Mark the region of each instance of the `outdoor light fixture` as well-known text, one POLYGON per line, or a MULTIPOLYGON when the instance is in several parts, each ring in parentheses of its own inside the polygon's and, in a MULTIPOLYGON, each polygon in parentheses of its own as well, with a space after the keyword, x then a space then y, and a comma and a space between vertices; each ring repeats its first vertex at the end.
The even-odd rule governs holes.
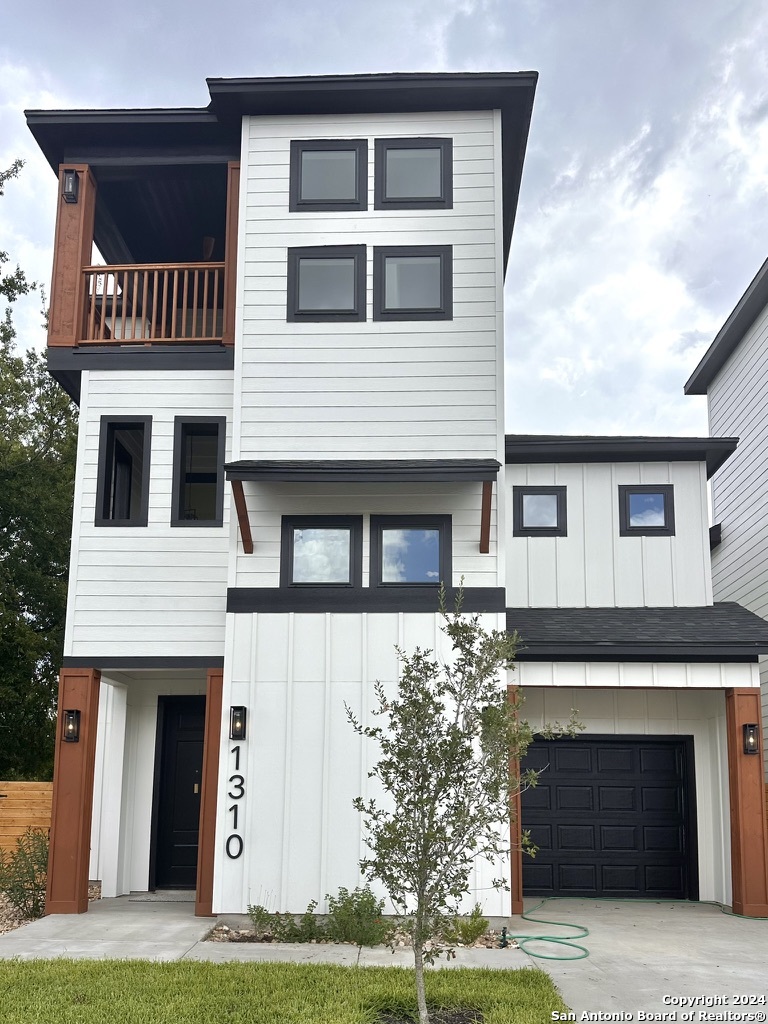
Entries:
POLYGON ((77 171, 69 169, 63 171, 63 176, 62 197, 66 203, 73 204, 78 203, 79 181, 79 177, 77 171))
POLYGON ((755 723, 743 724, 743 748, 745 754, 759 754, 759 737, 758 724, 755 723))
POLYGON ((246 738, 246 708, 243 706, 231 706, 230 711, 230 739, 235 740, 242 740, 246 738))
POLYGON ((79 742, 80 722, 81 712, 77 708, 63 711, 63 728, 62 737, 65 742, 79 742))

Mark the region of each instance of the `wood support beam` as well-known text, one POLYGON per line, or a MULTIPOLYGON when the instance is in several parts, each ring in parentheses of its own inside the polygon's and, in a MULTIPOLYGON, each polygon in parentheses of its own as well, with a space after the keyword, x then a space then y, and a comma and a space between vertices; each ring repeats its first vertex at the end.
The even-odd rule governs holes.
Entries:
POLYGON ((206 704, 203 751, 203 764, 199 830, 198 861, 196 885, 195 916, 214 917, 212 910, 215 851, 215 836, 218 784, 218 775, 222 714, 223 669, 208 669, 207 678, 206 704))
POLYGON ((480 530, 480 542, 479 547, 480 553, 489 553, 490 547, 490 534, 493 482, 490 480, 485 480, 482 485, 481 523, 480 530))
POLYGON ((232 480, 231 482, 234 501, 244 553, 249 554, 253 553, 253 543, 242 481, 238 480, 232 480))
POLYGON ((100 674, 96 669, 71 669, 60 671, 51 825, 45 914, 84 913, 88 908, 88 879, 100 674), (78 710, 80 714, 79 742, 63 742, 62 725, 65 710, 78 710))
POLYGON ((732 905, 734 913, 749 917, 768 918, 768 825, 766 821, 765 790, 763 778, 763 759, 761 754, 745 754, 743 747, 743 726, 747 723, 761 725, 760 689, 756 688, 726 689, 726 711, 730 806, 732 879, 732 905))
POLYGON ((234 346, 235 334, 236 286, 237 270, 240 162, 228 162, 226 222, 223 327, 222 343, 226 346, 234 346))
POLYGON ((93 242, 96 194, 96 183, 87 164, 61 164, 59 172, 59 192, 49 318, 48 345, 54 347, 74 347, 82 337, 85 317, 83 267, 90 265, 93 242), (77 203, 67 203, 61 196, 65 169, 77 171, 79 183, 77 203))

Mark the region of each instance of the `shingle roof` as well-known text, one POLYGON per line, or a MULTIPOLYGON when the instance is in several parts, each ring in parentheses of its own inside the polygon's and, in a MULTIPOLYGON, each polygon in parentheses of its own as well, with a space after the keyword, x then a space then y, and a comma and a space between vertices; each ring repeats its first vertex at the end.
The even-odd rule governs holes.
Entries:
POLYGON ((524 646, 517 654, 520 661, 678 661, 694 662, 757 661, 758 654, 768 654, 768 622, 734 602, 723 602, 711 606, 646 608, 507 608, 507 629, 521 634, 524 646))

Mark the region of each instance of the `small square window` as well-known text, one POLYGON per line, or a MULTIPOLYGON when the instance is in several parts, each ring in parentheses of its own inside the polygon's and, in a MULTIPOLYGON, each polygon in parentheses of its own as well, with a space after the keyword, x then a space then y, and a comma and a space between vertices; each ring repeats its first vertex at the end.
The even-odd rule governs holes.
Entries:
POLYGON ((366 274, 366 246, 332 246, 289 248, 287 267, 287 318, 289 322, 363 321, 366 317, 365 278, 366 274))
POLYGON ((146 526, 148 521, 150 445, 152 417, 101 417, 95 523, 98 526, 146 526))
POLYGON ((291 212, 311 211, 367 210, 367 166, 368 142, 364 139, 348 140, 295 140, 291 142, 289 208, 291 212))
POLYGON ((513 536, 542 537, 567 536, 567 507, 565 486, 513 486, 513 536))
POLYGON ((282 520, 281 571, 281 586, 312 585, 359 587, 361 583, 362 536, 362 517, 316 516, 284 516, 282 520))
POLYGON ((398 247, 374 247, 373 320, 452 320, 452 246, 402 246, 398 247))
POLYGON ((176 526, 221 526, 223 522, 223 504, 224 482, 223 470, 226 428, 226 418, 176 417, 174 433, 174 469, 171 525, 176 526))
POLYGON ((449 588, 452 584, 451 547, 451 517, 447 515, 432 516, 414 515, 410 516, 371 516, 371 537, 370 574, 372 586, 404 585, 415 586, 438 586, 442 581, 449 588))
POLYGON ((675 532, 673 486, 668 484, 657 485, 619 485, 619 523, 621 536, 641 535, 650 536, 672 536, 675 532))
POLYGON ((375 139, 375 174, 374 205, 375 209, 452 209, 452 140, 447 138, 412 138, 408 139, 375 139))

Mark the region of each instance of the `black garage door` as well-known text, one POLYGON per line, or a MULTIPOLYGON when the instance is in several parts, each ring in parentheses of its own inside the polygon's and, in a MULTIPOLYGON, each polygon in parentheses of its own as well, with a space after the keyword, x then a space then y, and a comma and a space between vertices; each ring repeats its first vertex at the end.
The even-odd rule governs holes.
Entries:
POLYGON ((535 858, 523 856, 523 891, 525 896, 603 896, 670 899, 698 898, 693 771, 693 739, 682 737, 591 737, 536 742, 530 747, 523 766, 541 771, 537 785, 522 793, 522 825, 538 848, 535 858))

